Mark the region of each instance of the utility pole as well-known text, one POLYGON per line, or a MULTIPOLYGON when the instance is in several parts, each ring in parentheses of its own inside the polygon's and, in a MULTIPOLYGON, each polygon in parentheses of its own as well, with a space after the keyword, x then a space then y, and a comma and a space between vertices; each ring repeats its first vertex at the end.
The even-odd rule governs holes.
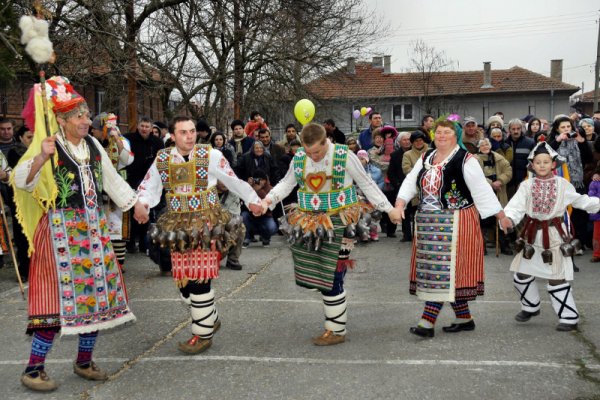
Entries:
POLYGON ((598 104, 600 92, 599 88, 600 70, 600 17, 598 20, 598 30, 597 51, 597 55, 595 67, 595 75, 594 96, 594 100, 592 112, 598 110, 599 110, 598 104))

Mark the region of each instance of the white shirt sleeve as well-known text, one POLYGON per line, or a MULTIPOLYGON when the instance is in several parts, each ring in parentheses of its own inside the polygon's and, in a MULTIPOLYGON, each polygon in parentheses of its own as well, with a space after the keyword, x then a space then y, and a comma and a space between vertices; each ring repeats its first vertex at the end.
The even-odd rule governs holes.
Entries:
POLYGON ((273 210, 279 202, 286 198, 292 191, 296 187, 297 183, 294 171, 294 164, 292 160, 285 176, 279 182, 275 187, 274 186, 266 197, 271 200, 271 204, 269 208, 273 210))
POLYGON ((522 182, 519 186, 517 191, 510 200, 504 209, 505 215, 512 220, 515 225, 519 224, 527 212, 528 202, 528 197, 530 194, 530 186, 531 180, 529 179, 522 182))
POLYGON ((254 190, 248 183, 241 180, 237 177, 226 159, 220 151, 212 149, 210 154, 209 169, 209 174, 214 174, 217 180, 221 181, 229 190, 241 199, 247 204, 262 204, 260 199, 254 190))
POLYGON ((371 204, 373 204, 377 210, 388 212, 393 209, 393 207, 374 181, 366 172, 359 159, 353 152, 349 152, 346 167, 347 168, 346 172, 351 176, 354 181, 363 192, 371 204))
POLYGON ((597 213, 600 209, 600 198, 594 197, 590 197, 584 194, 579 194, 571 183, 566 182, 565 191, 565 205, 571 204, 575 208, 583 210, 589 213, 597 213))
POLYGON ((32 192, 36 185, 39 179, 41 172, 41 168, 29 183, 26 182, 33 163, 35 158, 32 158, 28 160, 18 164, 13 171, 14 177, 15 186, 20 189, 32 192))
POLYGON ((121 139, 123 144, 123 149, 119 155, 118 168, 120 170, 131 164, 134 160, 134 155, 131 151, 131 148, 129 140, 123 137, 120 137, 120 141, 121 139))
POLYGON ((495 215, 500 212, 502 208, 491 186, 488 184, 482 169, 476 157, 470 156, 465 163, 463 168, 464 178, 479 213, 483 219, 495 215))
POLYGON ((124 211, 126 211, 133 207, 138 198, 137 194, 131 188, 128 183, 124 180, 113 166, 109 156, 96 139, 92 137, 94 144, 101 155, 102 173, 102 185, 104 190, 115 204, 124 211))
POLYGON ((397 199, 403 199, 407 206, 410 202, 418 193, 417 182, 418 175, 423 167, 423 161, 420 156, 415 165, 409 173, 405 178, 398 193, 397 199))
POLYGON ((141 203, 146 204, 151 208, 155 207, 160 201, 163 189, 163 185, 156 164, 156 160, 155 160, 137 189, 138 196, 141 203))

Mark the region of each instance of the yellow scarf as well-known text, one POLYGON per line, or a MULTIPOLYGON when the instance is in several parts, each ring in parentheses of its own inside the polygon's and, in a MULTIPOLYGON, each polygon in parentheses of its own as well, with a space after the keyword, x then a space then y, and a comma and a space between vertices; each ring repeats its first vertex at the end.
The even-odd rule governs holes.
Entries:
MULTIPOLYGON (((29 244, 28 253, 30 257, 34 250, 33 243, 33 239, 35 231, 40 219, 51 208, 55 208, 55 201, 58 191, 50 162, 46 162, 42 167, 40 171, 40 176, 38 181, 32 192, 17 188, 14 181, 14 174, 11 174, 10 183, 14 190, 14 198, 16 205, 16 216, 22 227, 29 244)), ((31 143, 26 152, 22 157, 17 165, 19 165, 32 159, 41 152, 41 143, 47 136, 47 132, 43 109, 43 105, 41 93, 36 90, 35 99, 35 123, 34 136, 31 143)), ((48 118, 50 122, 50 128, 54 133, 59 131, 58 123, 52 109, 52 103, 48 101, 48 118)), ((55 166, 58 160, 56 151, 53 156, 55 166)))

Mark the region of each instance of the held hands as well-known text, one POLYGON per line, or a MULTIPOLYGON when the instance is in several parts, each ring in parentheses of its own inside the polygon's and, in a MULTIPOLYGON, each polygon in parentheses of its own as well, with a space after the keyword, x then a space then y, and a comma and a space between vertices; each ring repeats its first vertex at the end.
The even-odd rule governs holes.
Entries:
POLYGON ((500 227, 505 234, 511 232, 514 228, 513 224, 511 219, 505 216, 502 218, 498 220, 500 227))
POLYGON ((261 204, 253 203, 248 205, 248 208, 256 218, 264 214, 264 208, 261 201, 261 204))
POLYGON ((148 205, 143 203, 138 200, 135 204, 134 207, 134 218, 138 223, 143 224, 147 223, 149 219, 149 209, 148 205))

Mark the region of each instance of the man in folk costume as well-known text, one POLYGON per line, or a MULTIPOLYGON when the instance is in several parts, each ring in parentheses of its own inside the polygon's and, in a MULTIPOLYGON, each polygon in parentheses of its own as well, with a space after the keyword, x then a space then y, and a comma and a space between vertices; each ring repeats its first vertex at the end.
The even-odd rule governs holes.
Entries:
POLYGON ((545 142, 539 142, 529 155, 529 169, 533 171, 533 176, 521 183, 516 193, 506 206, 505 213, 515 227, 524 217, 524 226, 516 245, 518 252, 509 269, 514 272, 514 285, 520 296, 521 310, 514 318, 520 322, 525 322, 540 314, 540 298, 536 278, 543 278, 548 280, 547 288, 550 295, 552 305, 559 318, 558 331, 572 331, 577 329, 579 316, 574 300, 570 283, 575 278, 572 258, 574 251, 581 247, 581 243, 570 235, 563 220, 567 207, 571 206, 594 214, 600 210, 600 199, 577 193, 576 188, 567 180, 554 174, 557 164, 566 161, 545 142))
POLYGON ((44 88, 39 84, 33 88, 23 115, 29 127, 35 126, 34 140, 16 167, 11 182, 14 186, 18 218, 30 243, 31 258, 27 333, 33 334, 32 350, 28 365, 21 379, 22 384, 35 391, 48 391, 56 389, 57 383, 48 377, 44 369, 45 357, 50 350, 56 333, 79 335, 79 351, 73 367, 76 374, 88 380, 106 380, 108 375, 92 361, 92 353, 99 330, 115 327, 136 319, 128 306, 125 285, 118 267, 107 228, 107 221, 102 208, 102 190, 108 193, 114 203, 124 210, 134 207, 143 209, 135 194, 115 170, 109 157, 97 140, 87 135, 90 125, 89 110, 84 98, 75 92, 67 78, 53 77, 45 82, 44 88), (48 98, 48 125, 54 134, 46 137, 43 94, 48 98))
MULTIPOLYGON (((290 237, 296 284, 303 287, 317 289, 322 293, 325 315, 325 333, 312 339, 315 345, 334 345, 345 341, 347 316, 346 293, 343 286, 346 270, 352 263, 349 256, 354 244, 354 231, 359 221, 364 208, 359 201, 354 185, 354 181, 377 210, 388 212, 397 219, 399 215, 373 181, 367 174, 357 156, 344 145, 331 143, 327 138, 325 129, 319 124, 306 124, 301 133, 303 147, 296 152, 285 177, 274 187, 263 201, 263 207, 272 209, 298 185, 298 204, 291 208, 282 227, 290 237)), ((362 227, 368 231, 368 225, 362 227)))
MULTIPOLYGON (((97 140, 101 143, 109 156, 113 166, 125 181, 127 173, 125 167, 131 164, 134 159, 134 155, 131 151, 130 141, 122 135, 117 125, 117 116, 111 113, 101 113, 92 120, 92 133, 97 140)), ((114 203, 110 199, 105 193, 103 199, 104 207, 107 220, 109 233, 117 259, 122 272, 125 272, 125 266, 126 242, 129 238, 130 225, 129 223, 130 213, 125 213, 114 203)))
POLYGON ((171 137, 176 146, 160 150, 153 164, 138 188, 138 196, 147 207, 135 215, 137 220, 148 221, 148 209, 158 204, 162 191, 166 191, 167 212, 160 217, 156 225, 148 232, 152 241, 171 248, 172 273, 184 302, 190 306, 192 319, 192 337, 187 341, 178 345, 179 350, 188 354, 198 354, 211 347, 213 334, 221 326, 215 306, 215 295, 211 287, 211 280, 218 277, 220 260, 237 241, 241 231, 242 217, 232 217, 230 213, 221 207, 216 187, 218 180, 246 203, 251 211, 258 214, 261 210, 260 200, 249 184, 238 179, 222 153, 204 144, 196 144, 196 131, 194 122, 188 117, 176 117, 173 122, 173 133, 171 137))

